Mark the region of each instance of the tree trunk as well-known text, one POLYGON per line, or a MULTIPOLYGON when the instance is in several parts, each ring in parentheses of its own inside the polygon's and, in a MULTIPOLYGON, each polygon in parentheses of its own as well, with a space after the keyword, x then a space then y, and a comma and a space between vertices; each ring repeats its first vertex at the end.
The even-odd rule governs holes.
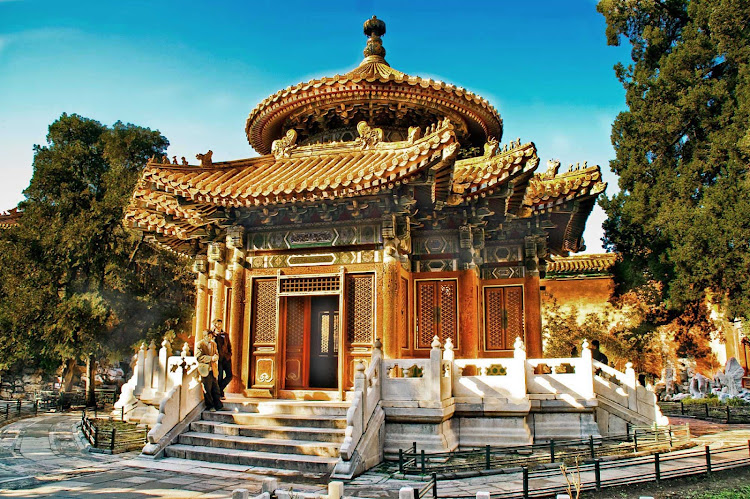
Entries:
POLYGON ((63 372, 61 377, 61 381, 60 392, 67 392, 71 391, 74 379, 77 363, 75 359, 67 359, 64 364, 63 372))

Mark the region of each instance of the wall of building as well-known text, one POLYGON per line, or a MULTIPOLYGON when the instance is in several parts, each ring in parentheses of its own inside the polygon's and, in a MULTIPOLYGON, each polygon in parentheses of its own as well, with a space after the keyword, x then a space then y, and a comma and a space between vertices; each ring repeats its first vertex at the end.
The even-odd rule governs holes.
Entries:
POLYGON ((614 282, 611 276, 596 276, 598 277, 554 278, 541 280, 542 292, 542 315, 553 299, 557 301, 558 305, 565 311, 569 310, 573 307, 577 308, 580 320, 584 318, 587 314, 603 312, 614 292, 614 282))

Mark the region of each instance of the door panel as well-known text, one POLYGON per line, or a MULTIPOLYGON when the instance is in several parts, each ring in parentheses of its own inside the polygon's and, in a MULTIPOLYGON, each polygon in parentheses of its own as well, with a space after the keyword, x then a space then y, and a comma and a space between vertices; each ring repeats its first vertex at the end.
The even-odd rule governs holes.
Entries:
POLYGON ((285 299, 287 304, 286 317, 286 345, 285 368, 285 388, 292 389, 306 387, 308 382, 307 376, 308 372, 306 346, 309 342, 309 319, 309 298, 303 297, 289 297, 285 299))
POLYGON ((457 326, 457 284, 455 280, 427 280, 416 282, 416 331, 415 346, 419 349, 430 349, 433 339, 436 334, 443 344, 449 337, 458 349, 457 326))
POLYGON ((516 337, 524 338, 523 288, 519 286, 508 286, 504 287, 484 287, 485 328, 485 351, 512 350, 516 337))
POLYGON ((338 388, 338 352, 340 329, 338 306, 338 297, 325 296, 325 297, 311 297, 310 316, 311 320, 310 327, 309 388, 338 388))

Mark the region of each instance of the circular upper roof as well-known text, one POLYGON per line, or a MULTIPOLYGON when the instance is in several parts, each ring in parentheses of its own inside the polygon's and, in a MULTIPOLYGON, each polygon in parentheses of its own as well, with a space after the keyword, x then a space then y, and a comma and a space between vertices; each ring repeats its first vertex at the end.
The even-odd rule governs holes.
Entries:
POLYGON ((385 50, 380 37, 385 33, 385 23, 374 16, 364 23, 364 32, 368 37, 363 60, 358 67, 346 74, 312 80, 285 88, 268 97, 252 110, 247 120, 246 131, 249 143, 261 154, 270 154, 272 142, 291 129, 297 130, 300 143, 320 137, 333 130, 354 129, 358 121, 366 121, 372 126, 405 130, 412 126, 427 126, 447 117, 454 125, 459 140, 468 145, 481 145, 491 137, 500 140, 502 136, 502 120, 497 110, 484 99, 462 88, 439 81, 407 75, 390 67, 385 60, 385 50))

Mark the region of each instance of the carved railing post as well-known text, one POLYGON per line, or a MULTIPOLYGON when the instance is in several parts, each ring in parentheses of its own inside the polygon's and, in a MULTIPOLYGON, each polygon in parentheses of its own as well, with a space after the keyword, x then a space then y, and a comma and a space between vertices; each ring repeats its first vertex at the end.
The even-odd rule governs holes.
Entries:
POLYGON ((453 396, 453 388, 454 382, 453 375, 455 366, 454 362, 455 358, 454 346, 451 338, 447 338, 445 344, 442 354, 441 374, 441 378, 446 377, 448 382, 444 390, 443 387, 443 379, 441 379, 441 400, 448 397, 453 396), (446 365, 446 373, 442 372, 443 365, 446 365))
POLYGON ((637 378, 632 362, 626 362, 625 377, 624 383, 627 388, 628 394, 628 408, 634 411, 637 411, 637 378))
POLYGON ((135 389, 134 389, 133 393, 136 397, 140 397, 141 393, 143 392, 145 379, 145 369, 146 347, 145 343, 142 343, 137 355, 137 359, 134 374, 136 377, 135 389))
POLYGON ((589 397, 593 398, 595 395, 593 361, 591 349, 589 347, 589 342, 585 338, 582 343, 581 354, 581 370, 576 369, 576 375, 584 377, 582 386, 590 387, 590 393, 589 397))
POLYGON ((365 364, 359 359, 355 367, 354 384, 354 392, 361 392, 362 396, 361 403, 362 404, 360 413, 358 416, 363 429, 366 423, 363 419, 367 410, 366 406, 367 402, 368 385, 365 373, 365 364))
POLYGON ((523 386, 518 388, 517 394, 527 397, 528 393, 526 376, 529 371, 527 368, 527 354, 524 341, 519 335, 514 342, 514 352, 515 368, 519 370, 514 373, 507 373, 517 378, 519 385, 522 381, 523 386))
POLYGON ((383 375, 382 362, 383 358, 382 341, 377 337, 374 343, 372 352, 370 365, 376 367, 379 379, 378 388, 378 400, 382 399, 382 381, 379 380, 383 375))
POLYGON ((441 401, 441 395, 442 357, 441 343, 438 336, 435 335, 431 344, 430 357, 427 372, 422 374, 427 378, 427 383, 429 387, 429 400, 436 401, 441 401))
POLYGON ((145 366, 144 370, 145 374, 144 387, 144 392, 146 392, 147 398, 152 398, 154 391, 154 386, 156 381, 154 376, 156 365, 157 355, 156 346, 153 340, 149 344, 145 359, 145 366))
POLYGON ((158 394, 162 394, 166 393, 168 389, 167 384, 167 370, 168 358, 172 355, 171 345, 168 339, 165 338, 162 342, 160 350, 159 349, 157 368, 155 374, 154 388, 158 394))

